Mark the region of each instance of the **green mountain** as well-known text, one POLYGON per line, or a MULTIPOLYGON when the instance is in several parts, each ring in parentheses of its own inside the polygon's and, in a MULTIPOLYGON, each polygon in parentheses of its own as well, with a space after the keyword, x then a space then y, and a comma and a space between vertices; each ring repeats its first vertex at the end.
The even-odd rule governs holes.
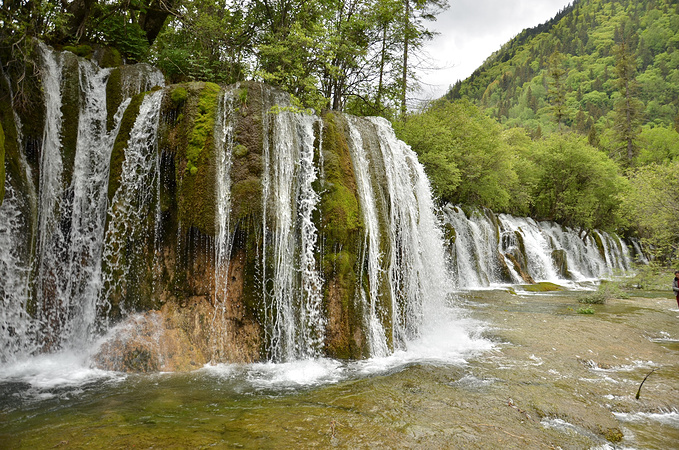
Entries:
POLYGON ((630 95, 639 102, 639 124, 647 128, 659 125, 679 128, 679 1, 671 0, 577 0, 547 23, 525 30, 492 55, 467 79, 453 85, 444 97, 450 100, 467 98, 506 126, 519 126, 528 129, 534 135, 566 128, 583 133, 604 134, 614 126, 616 101, 626 95, 621 89, 620 62, 624 55, 631 59, 628 75, 636 88, 630 95))

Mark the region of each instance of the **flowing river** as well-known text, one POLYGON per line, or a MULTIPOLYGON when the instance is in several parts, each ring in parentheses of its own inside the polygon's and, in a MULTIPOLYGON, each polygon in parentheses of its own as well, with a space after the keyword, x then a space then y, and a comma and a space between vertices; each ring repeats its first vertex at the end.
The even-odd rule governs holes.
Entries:
POLYGON ((679 439, 679 335, 676 327, 679 311, 666 293, 644 292, 642 296, 594 306, 595 314, 578 314, 577 293, 514 295, 502 290, 472 291, 461 297, 468 317, 449 317, 461 334, 453 337, 444 326, 422 337, 406 352, 355 362, 315 359, 276 364, 217 365, 184 374, 126 375, 87 368, 84 355, 47 355, 0 370, 0 448, 326 448, 598 448, 674 448, 679 439), (642 379, 655 368, 641 389, 639 400, 634 399, 642 379))

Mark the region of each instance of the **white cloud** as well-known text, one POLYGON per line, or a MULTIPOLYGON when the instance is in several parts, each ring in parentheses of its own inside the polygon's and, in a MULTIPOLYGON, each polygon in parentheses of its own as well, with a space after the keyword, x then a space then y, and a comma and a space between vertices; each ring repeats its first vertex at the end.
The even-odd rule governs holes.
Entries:
POLYGON ((423 98, 437 98, 443 95, 449 87, 458 80, 464 80, 494 52, 524 29, 536 26, 553 18, 559 11, 572 2, 572 0, 449 0, 450 8, 439 16, 437 21, 429 24, 430 28, 441 33, 424 48, 430 59, 428 65, 439 68, 420 71, 420 76, 423 83, 423 91, 417 95, 423 98))

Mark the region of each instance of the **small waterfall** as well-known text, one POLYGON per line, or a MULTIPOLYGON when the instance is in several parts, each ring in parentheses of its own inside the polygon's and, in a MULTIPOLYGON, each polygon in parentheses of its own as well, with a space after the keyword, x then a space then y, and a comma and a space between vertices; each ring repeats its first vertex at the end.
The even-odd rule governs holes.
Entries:
POLYGON ((538 222, 530 218, 521 218, 505 214, 495 215, 489 211, 472 210, 468 215, 458 207, 447 205, 443 210, 445 220, 454 230, 454 243, 450 246, 457 285, 459 289, 476 289, 504 283, 524 283, 528 281, 547 281, 559 283, 588 281, 607 277, 630 270, 632 261, 628 247, 618 236, 595 230, 585 235, 552 222, 538 222))
MULTIPOLYGON (((27 312, 31 288, 31 255, 34 242, 34 228, 32 224, 37 213, 36 196, 32 173, 24 153, 21 119, 12 107, 13 118, 17 136, 17 146, 20 152, 19 158, 26 182, 27 193, 22 194, 16 189, 12 173, 6 172, 4 201, 0 207, 0 362, 4 363, 22 355, 30 354, 38 349, 37 338, 38 323, 27 312)), ((3 72, 3 76, 10 94, 10 103, 13 107, 14 98, 9 77, 3 72)))
POLYGON ((373 191, 370 168, 374 163, 368 159, 368 155, 364 147, 363 139, 358 128, 358 119, 348 118, 350 146, 352 153, 358 193, 365 226, 365 233, 363 249, 364 254, 361 259, 365 262, 368 278, 368 293, 361 289, 361 300, 367 313, 364 321, 371 356, 386 356, 389 351, 381 316, 385 313, 378 308, 378 300, 384 276, 382 265, 383 256, 380 250, 380 225, 378 221, 377 206, 375 202, 376 197, 373 191))
POLYGON ((87 341, 96 317, 97 294, 100 290, 101 262, 106 206, 110 155, 121 118, 129 100, 121 104, 116 115, 114 128, 109 134, 106 130, 107 111, 106 104, 106 87, 110 71, 85 60, 78 60, 79 79, 81 95, 73 170, 70 184, 66 185, 60 138, 62 117, 61 82, 61 62, 65 55, 56 53, 41 45, 46 72, 44 80, 47 111, 41 165, 40 191, 39 242, 37 282, 38 309, 42 332, 42 340, 50 346, 62 347, 66 343, 77 346, 87 341))
POLYGON ((317 357, 321 355, 325 336, 325 320, 322 309, 323 305, 323 281, 318 269, 316 254, 318 250, 318 232, 313 216, 318 207, 320 196, 314 189, 313 184, 318 179, 318 171, 314 162, 315 151, 314 146, 314 125, 317 121, 316 117, 305 115, 299 121, 297 126, 299 135, 301 139, 299 177, 300 182, 298 198, 299 206, 299 215, 298 220, 301 233, 301 242, 300 261, 302 280, 302 297, 301 331, 303 344, 307 349, 305 357, 317 357))
MULTIPOLYGON (((475 217, 468 219, 462 209, 448 205, 444 209, 446 221, 455 230, 455 235, 452 266, 453 277, 457 286, 476 287, 484 286, 500 278, 497 258, 494 257, 497 251, 498 237, 496 228, 492 222, 481 216, 481 212, 477 211, 473 213, 475 217)), ((517 282, 520 276, 516 275, 517 282)))
POLYGON ((160 191, 160 165, 157 147, 157 135, 160 107, 163 91, 156 91, 145 96, 142 103, 128 142, 119 186, 108 209, 108 226, 105 234, 103 252, 103 264, 106 269, 103 276, 102 293, 99 297, 105 302, 101 307, 105 311, 111 310, 111 300, 116 302, 123 314, 132 306, 124 302, 123 298, 129 297, 136 287, 130 282, 137 276, 142 276, 146 271, 145 252, 149 242, 153 245, 156 240, 160 212, 157 199, 160 191))
POLYGON ((63 55, 54 53, 41 43, 40 48, 44 67, 43 84, 46 112, 40 168, 38 232, 38 264, 36 277, 38 310, 37 314, 41 329, 41 342, 58 347, 62 334, 62 326, 68 322, 70 310, 64 284, 68 281, 63 263, 67 259, 63 256, 67 243, 68 224, 61 225, 61 217, 66 215, 68 196, 62 181, 63 164, 60 150, 61 146, 60 137, 62 120, 61 105, 61 72, 63 55))
POLYGON ((5 181, 5 198, 0 210, 0 281, 0 345, 0 362, 5 362, 12 359, 17 355, 29 354, 37 349, 36 340, 37 323, 30 317, 27 311, 29 296, 30 265, 27 259, 28 249, 24 248, 26 241, 24 233, 27 229, 26 217, 22 215, 21 198, 17 195, 11 182, 11 175, 8 174, 5 181))
POLYGON ((234 108, 234 90, 228 90, 223 93, 219 103, 215 125, 215 154, 217 159, 216 178, 217 206, 217 237, 215 249, 215 309, 211 328, 224 331, 217 334, 212 338, 212 353, 221 358, 225 347, 224 333, 229 332, 228 322, 226 315, 228 288, 229 266, 233 241, 233 235, 230 228, 231 194, 231 170, 236 116, 234 108))
POLYGON ((429 182, 415 153, 404 143, 397 139, 387 119, 373 117, 368 119, 374 124, 381 148, 388 185, 391 214, 389 232, 391 242, 390 285, 392 289, 394 339, 400 345, 419 336, 424 324, 431 325, 438 315, 444 314, 448 294, 452 291, 449 284, 441 233, 435 211, 429 182))
POLYGON ((429 326, 445 314, 449 294, 452 290, 446 268, 446 261, 442 241, 428 180, 416 156, 409 147, 397 139, 389 123, 381 118, 348 118, 350 141, 358 190, 365 229, 364 258, 368 280, 368 292, 361 293, 366 315, 364 320, 368 331, 371 356, 386 356, 389 352, 389 342, 396 349, 407 348, 408 343, 419 336, 424 326, 429 326))
MULTIPOLYGON (((274 360, 281 361, 319 356, 322 349, 325 324, 322 314, 322 283, 315 256, 318 249, 316 225, 311 218, 320 198, 312 186, 317 177, 317 170, 314 161, 314 125, 318 119, 314 116, 282 110, 269 110, 266 131, 272 135, 271 144, 265 144, 264 153, 265 164, 263 180, 264 244, 262 265, 265 269, 264 282, 264 301, 267 312, 270 357, 274 360), (272 266, 271 290, 267 287, 268 279, 265 268, 272 266)), ((274 104, 286 106, 285 100, 277 97, 274 104)))

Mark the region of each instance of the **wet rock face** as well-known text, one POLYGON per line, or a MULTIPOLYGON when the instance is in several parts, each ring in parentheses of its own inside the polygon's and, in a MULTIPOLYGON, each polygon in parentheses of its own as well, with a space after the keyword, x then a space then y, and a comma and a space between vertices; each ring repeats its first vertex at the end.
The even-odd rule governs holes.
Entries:
POLYGON ((176 323, 165 313, 156 311, 149 312, 129 318, 126 322, 117 328, 111 338, 103 344, 93 358, 97 366, 103 369, 124 372, 134 372, 179 371, 194 370, 206 363, 206 358, 199 349, 192 345, 186 332, 180 328, 176 328, 176 323))

